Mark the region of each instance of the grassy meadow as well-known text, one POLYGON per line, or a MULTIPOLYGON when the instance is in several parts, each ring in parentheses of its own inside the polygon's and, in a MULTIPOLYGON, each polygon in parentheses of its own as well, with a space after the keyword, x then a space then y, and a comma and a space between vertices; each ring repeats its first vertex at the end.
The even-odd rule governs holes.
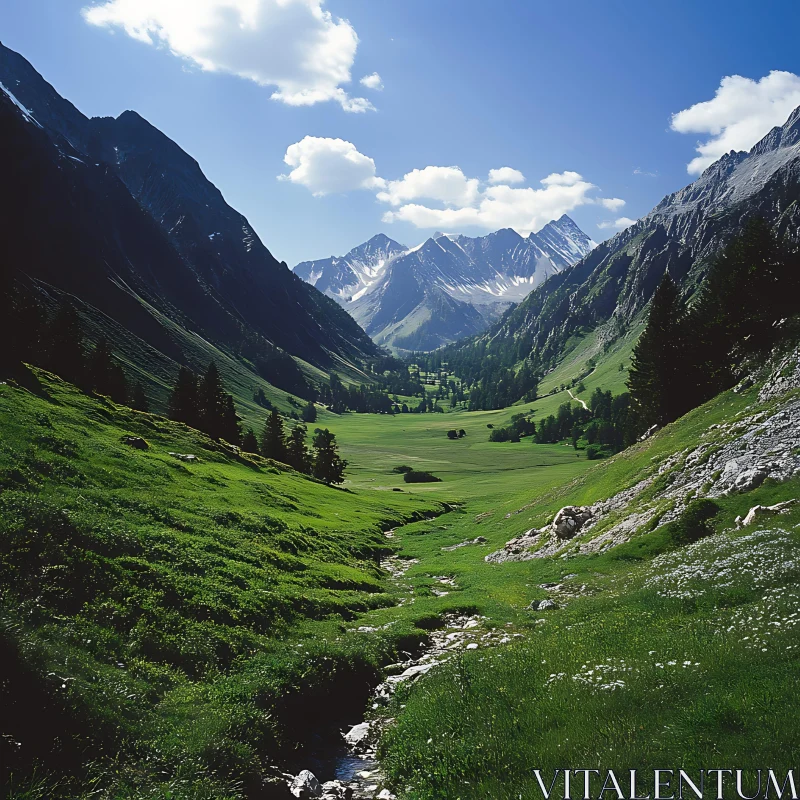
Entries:
MULTIPOLYGON (((182 425, 82 394, 48 373, 37 372, 27 388, 0 384, 0 542, 0 639, 9 656, 0 667, 0 699, 16 722, 0 745, 9 799, 114 798, 188 800, 258 797, 264 780, 320 730, 343 716, 358 720, 384 667, 425 644, 429 628, 450 611, 480 614, 483 627, 518 635, 511 644, 461 654, 396 696, 389 713, 397 720, 381 742, 382 764, 399 795, 414 800, 540 797, 531 769, 616 767, 783 766, 800 745, 794 720, 797 666, 797 510, 764 533, 730 531, 734 517, 753 506, 798 496, 799 484, 768 482, 751 494, 722 498, 713 537, 678 548, 663 528, 642 530, 628 543, 604 553, 495 564, 483 559, 511 538, 549 522, 560 507, 601 500, 648 477, 672 454, 693 446, 711 426, 751 412, 757 392, 726 393, 616 457, 592 463, 570 445, 488 442, 489 425, 502 426, 522 410, 542 419, 570 398, 564 391, 501 411, 386 416, 320 413, 316 425, 333 430, 350 465, 345 486, 333 489, 258 456, 242 455, 182 425), (529 603, 550 596, 542 584, 558 583, 569 598, 557 611, 530 612, 529 603), (437 474, 441 483, 407 485, 393 468, 405 465, 437 474), (389 553, 410 561, 402 580, 392 580, 379 564, 389 553), (146 439, 146 451, 124 444, 125 435, 146 439), (464 428, 466 437, 449 441, 447 430, 464 428), (446 550, 480 536, 487 541, 446 550)), ((587 391, 618 375, 602 362, 585 380, 587 391)))

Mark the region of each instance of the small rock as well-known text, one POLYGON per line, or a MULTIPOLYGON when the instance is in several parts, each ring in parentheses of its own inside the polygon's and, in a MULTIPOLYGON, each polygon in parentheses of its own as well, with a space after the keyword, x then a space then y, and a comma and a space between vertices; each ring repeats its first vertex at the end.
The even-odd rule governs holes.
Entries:
POLYGON ((531 602, 529 606, 528 605, 528 610, 534 611, 553 610, 558 608, 557 604, 553 600, 549 599, 543 599, 545 600, 535 601, 531 602))
POLYGON ((396 800, 396 796, 387 789, 383 789, 377 796, 377 800, 396 800))
POLYGON ((186 462, 199 462, 200 458, 195 455, 191 454, 182 454, 174 452, 169 452, 169 455, 179 460, 186 462))

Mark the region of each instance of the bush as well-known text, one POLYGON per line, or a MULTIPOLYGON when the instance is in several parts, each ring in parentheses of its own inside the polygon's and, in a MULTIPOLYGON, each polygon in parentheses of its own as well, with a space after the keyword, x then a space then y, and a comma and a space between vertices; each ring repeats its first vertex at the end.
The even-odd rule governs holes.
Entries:
POLYGON ((589 444, 586 448, 586 455, 588 460, 598 460, 604 458, 606 455, 602 448, 598 445, 594 444, 589 444))
POLYGON ((669 524, 667 528, 670 538, 674 544, 680 546, 692 543, 713 533, 713 529, 709 522, 720 512, 720 507, 715 501, 706 498, 691 501, 678 519, 669 524))
POLYGON ((396 473, 402 474, 412 472, 414 468, 404 465, 394 467, 392 471, 396 473))
POLYGON ((455 440, 459 438, 458 433, 455 429, 452 429, 447 431, 447 435, 448 439, 453 440, 455 440))
POLYGON ((407 483, 426 483, 441 482, 441 479, 428 472, 411 470, 405 473, 404 480, 407 483))

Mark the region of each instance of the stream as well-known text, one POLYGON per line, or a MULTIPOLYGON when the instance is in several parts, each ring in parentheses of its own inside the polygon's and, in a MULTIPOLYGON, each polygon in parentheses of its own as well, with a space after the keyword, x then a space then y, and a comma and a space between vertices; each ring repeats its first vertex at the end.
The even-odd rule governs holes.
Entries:
MULTIPOLYGON (((386 709, 392 696, 399 685, 413 681, 462 652, 486 647, 506 644, 523 635, 513 631, 510 622, 506 628, 488 629, 484 627, 485 616, 452 613, 442 616, 442 627, 430 632, 428 642, 415 658, 409 654, 407 660, 386 667, 384 681, 375 688, 367 706, 377 713, 368 721, 363 711, 358 719, 341 720, 321 734, 292 764, 293 775, 286 775, 287 780, 292 779, 292 795, 296 797, 314 797, 326 800, 392 800, 395 796, 385 785, 375 751, 381 729, 392 722, 381 709, 386 709)), ((414 602, 402 576, 417 560, 392 555, 382 561, 381 566, 406 595, 399 603, 414 602)), ((452 576, 432 576, 441 588, 432 590, 439 596, 444 596, 459 588, 452 576)), ((479 538, 457 546, 479 545, 486 541, 479 538)), ((394 538, 394 529, 383 534, 389 539, 394 538)), ((365 627, 358 630, 369 633, 372 629, 365 627)))

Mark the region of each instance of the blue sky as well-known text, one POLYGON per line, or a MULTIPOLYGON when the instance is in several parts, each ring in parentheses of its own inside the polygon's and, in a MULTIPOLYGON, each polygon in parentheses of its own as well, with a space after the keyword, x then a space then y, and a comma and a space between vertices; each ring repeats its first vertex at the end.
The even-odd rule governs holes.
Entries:
POLYGON ((541 227, 549 214, 566 211, 597 241, 650 210, 664 195, 688 183, 699 169, 729 147, 748 147, 800 100, 800 5, 796 2, 578 2, 421 0, 191 0, 6 0, 0 12, 0 36, 6 45, 22 53, 63 94, 88 115, 115 115, 134 108, 193 155, 231 204, 246 215, 275 256, 290 263, 342 253, 380 231, 405 244, 415 245, 436 229, 477 234, 508 225, 524 232, 541 227), (382 91, 362 85, 361 77, 379 74, 382 91))

